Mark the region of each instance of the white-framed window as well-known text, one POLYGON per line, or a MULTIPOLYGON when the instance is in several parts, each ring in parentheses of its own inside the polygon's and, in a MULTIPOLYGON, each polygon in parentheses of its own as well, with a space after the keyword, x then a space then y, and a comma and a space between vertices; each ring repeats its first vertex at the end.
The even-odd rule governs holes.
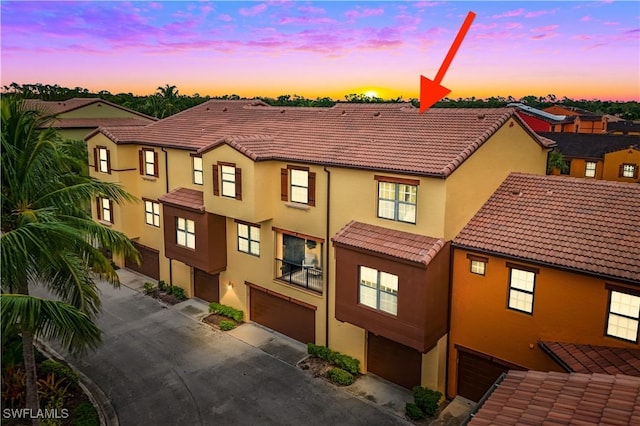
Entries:
POLYGON ((291 196, 290 201, 299 203, 307 204, 309 200, 309 173, 307 170, 291 169, 290 180, 290 190, 291 196))
POLYGON ((201 157, 193 157, 193 180, 194 184, 201 185, 203 185, 203 162, 201 157))
POLYGON ((619 291, 611 290, 607 322, 606 335, 633 342, 638 342, 638 333, 640 318, 640 296, 630 294, 619 291))
POLYGON ((98 219, 107 222, 114 223, 113 212, 113 201, 107 198, 97 197, 97 211, 98 219))
POLYGON ((226 165, 221 165, 221 172, 222 196, 236 198, 236 169, 234 166, 226 165))
POLYGON ((109 157, 109 152, 106 147, 99 147, 97 148, 98 160, 98 171, 104 173, 109 173, 109 168, 110 164, 109 157))
POLYGON ((595 177, 596 173, 596 162, 588 162, 590 161, 586 162, 585 171, 585 177, 595 177))
POLYGON ((139 169, 141 175, 146 176, 151 176, 158 177, 158 153, 150 148, 142 148, 139 152, 139 169))
POLYGON ((510 271, 508 308, 527 313, 532 314, 533 310, 535 279, 535 272, 511 267, 510 271))
POLYGON ((378 181, 378 217, 403 222, 412 223, 416 223, 417 186, 401 183, 388 182, 384 181, 378 181))
POLYGON ((359 303, 364 305, 393 315, 397 315, 398 298, 398 276, 364 266, 360 266, 359 275, 359 303))
POLYGON ((470 271, 475 274, 481 275, 485 275, 485 273, 486 263, 482 261, 478 260, 471 260, 470 263, 470 271))
POLYGON ((156 202, 146 200, 144 201, 145 209, 145 223, 156 227, 160 227, 160 204, 156 202))
POLYGON ((620 177, 629 178, 636 178, 638 175, 638 166, 635 164, 626 163, 621 165, 621 170, 620 177))
POLYGON ((237 223, 238 243, 238 251, 256 256, 260 256, 260 227, 242 223, 237 223))
POLYGON ((177 233, 177 238, 176 243, 181 246, 193 249, 195 249, 195 224, 193 220, 178 217, 176 229, 177 233))

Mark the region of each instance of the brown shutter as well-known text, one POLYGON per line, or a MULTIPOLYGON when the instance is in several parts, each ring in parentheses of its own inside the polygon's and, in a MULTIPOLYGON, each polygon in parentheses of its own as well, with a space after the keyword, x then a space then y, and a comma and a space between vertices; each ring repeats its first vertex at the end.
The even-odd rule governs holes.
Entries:
POLYGON ((619 177, 622 177, 623 175, 624 168, 624 164, 621 164, 619 167, 619 177))
POLYGON ((101 205, 100 198, 98 197, 96 198, 97 214, 97 219, 100 220, 101 220, 101 213, 102 213, 101 209, 101 205))
POLYGON ((316 173, 314 172, 309 172, 308 175, 308 205, 313 206, 315 206, 316 199, 315 195, 316 189, 316 173))
POLYGON ((143 175, 145 174, 144 165, 144 156, 143 150, 139 150, 139 170, 141 175, 143 175))
POLYGON ((288 169, 284 168, 282 169, 281 170, 281 200, 284 201, 288 201, 288 169))
POLYGON ((107 170, 108 174, 111 174, 111 169, 110 154, 110 150, 107 150, 107 170))
POLYGON ((242 200, 242 180, 241 175, 242 177, 241 169, 239 168, 235 168, 235 184, 236 194, 235 198, 238 200, 242 200))
POLYGON ((110 220, 110 221, 113 225, 114 221, 114 214, 113 203, 111 199, 109 201, 110 220))
POLYGON ((159 164, 158 159, 158 153, 154 151, 154 176, 157 177, 159 176, 159 172, 158 168, 159 164))
POLYGON ((218 165, 214 165, 212 166, 213 182, 213 193, 216 197, 220 195, 219 186, 219 172, 218 165))
POLYGON ((97 173, 99 171, 98 156, 97 148, 93 148, 94 165, 94 169, 97 173))
POLYGON ((634 170, 633 177, 636 178, 638 177, 638 169, 639 169, 638 165, 634 165, 634 170))

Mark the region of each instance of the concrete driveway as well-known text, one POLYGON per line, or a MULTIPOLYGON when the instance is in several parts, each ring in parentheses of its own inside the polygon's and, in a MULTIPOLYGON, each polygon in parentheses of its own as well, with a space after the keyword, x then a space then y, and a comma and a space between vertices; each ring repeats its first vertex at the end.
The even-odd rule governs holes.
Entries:
POLYGON ((239 339, 196 321, 175 307, 167 309, 151 298, 124 286, 116 290, 101 282, 103 309, 98 321, 103 333, 103 343, 97 351, 80 358, 66 356, 68 360, 100 387, 115 409, 121 425, 374 425, 405 425, 409 423, 384 409, 335 387, 322 379, 315 378, 287 362, 239 339))

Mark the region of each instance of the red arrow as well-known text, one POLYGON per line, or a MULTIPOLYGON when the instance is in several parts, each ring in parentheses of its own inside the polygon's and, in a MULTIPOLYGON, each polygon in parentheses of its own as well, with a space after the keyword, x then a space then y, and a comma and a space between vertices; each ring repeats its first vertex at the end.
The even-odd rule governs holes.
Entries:
POLYGON ((431 80, 421 75, 420 82, 420 114, 428 109, 434 104, 451 92, 451 90, 444 87, 440 84, 453 59, 457 52, 476 15, 475 13, 470 11, 467 16, 452 45, 445 58, 434 80, 431 80))

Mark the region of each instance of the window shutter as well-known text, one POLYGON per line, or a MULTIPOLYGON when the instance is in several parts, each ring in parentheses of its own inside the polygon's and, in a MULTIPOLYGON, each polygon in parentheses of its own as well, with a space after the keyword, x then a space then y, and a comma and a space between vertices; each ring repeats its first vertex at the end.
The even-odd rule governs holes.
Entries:
POLYGON ((143 150, 139 150, 139 170, 141 175, 144 175, 144 155, 143 150))
POLYGON ((314 172, 309 172, 308 175, 308 205, 313 206, 315 206, 316 196, 315 198, 316 186, 316 173, 314 172))
POLYGON ((102 214, 101 207, 100 199, 98 196, 96 199, 97 215, 97 219, 100 220, 101 220, 102 217, 101 212, 102 214))
POLYGON ((110 221, 113 225, 114 221, 114 217, 113 202, 110 198, 109 201, 109 207, 110 217, 110 221))
POLYGON ((281 200, 284 201, 288 201, 288 169, 284 168, 282 169, 281 170, 281 200))
POLYGON ((158 159, 158 153, 154 151, 154 176, 157 177, 159 176, 159 172, 158 167, 159 164, 158 159))
POLYGON ((235 184, 236 194, 235 198, 238 200, 242 200, 242 181, 241 177, 242 173, 240 168, 235 168, 235 184))
POLYGON ((213 193, 216 197, 220 195, 219 186, 219 169, 217 165, 213 165, 212 167, 213 181, 213 193))
POLYGON ((98 154, 97 148, 93 148, 94 165, 94 169, 97 173, 99 171, 98 154))
POLYGON ((633 177, 636 178, 638 178, 638 169, 639 169, 638 165, 634 165, 633 177))
POLYGON ((111 174, 111 167, 110 154, 110 150, 107 150, 107 170, 108 174, 111 174))

